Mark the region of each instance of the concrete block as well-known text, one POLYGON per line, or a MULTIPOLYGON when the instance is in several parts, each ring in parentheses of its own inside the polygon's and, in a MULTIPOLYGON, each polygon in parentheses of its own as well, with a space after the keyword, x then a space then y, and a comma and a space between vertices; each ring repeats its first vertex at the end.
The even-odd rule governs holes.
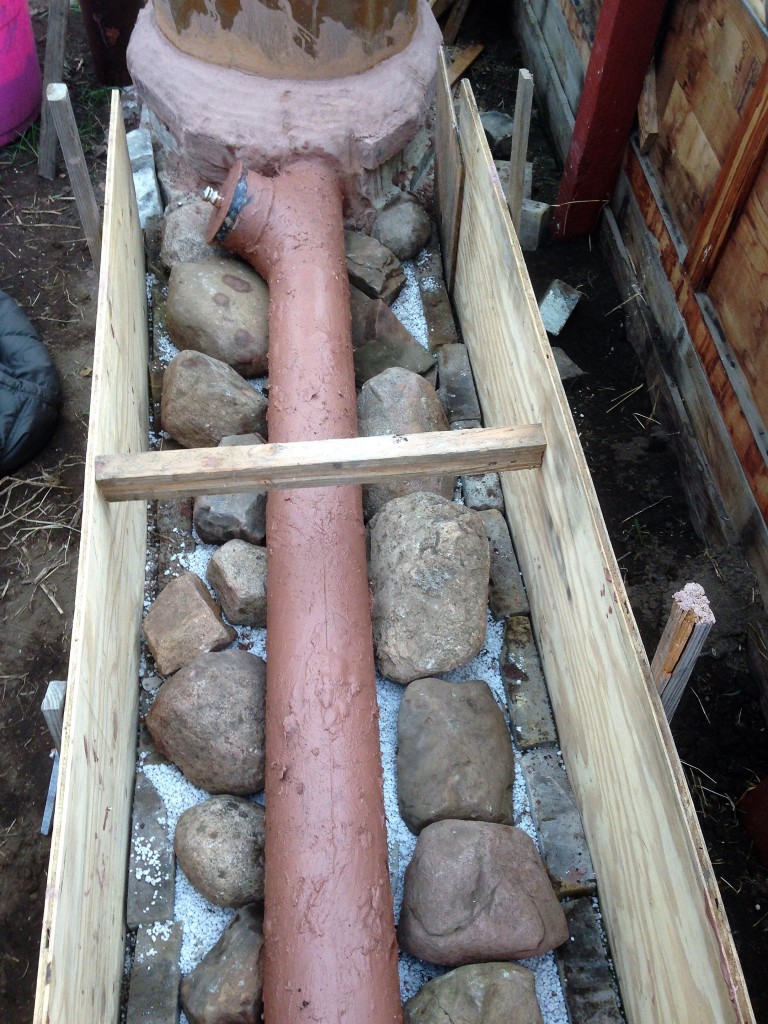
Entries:
POLYGON ((501 673, 504 681, 512 727, 513 738, 518 746, 524 750, 541 744, 557 742, 557 735, 542 669, 532 632, 529 617, 522 615, 510 617, 506 622, 501 664, 501 673))
POLYGON ((179 987, 181 978, 179 964, 182 936, 182 926, 180 922, 167 921, 139 928, 130 982, 125 1020, 127 1024, 179 1024, 179 987))
POLYGON ((465 505, 477 511, 481 511, 494 509, 501 512, 504 508, 504 501, 499 474, 494 472, 484 474, 461 477, 465 505))
POLYGON ((151 134, 146 128, 139 128, 127 134, 128 148, 141 227, 143 228, 149 218, 163 215, 163 205, 155 170, 151 134))
POLYGON ((554 744, 532 748, 523 752, 521 762, 528 792, 532 815, 537 828, 543 858, 556 891, 561 899, 592 894, 595 890, 595 875, 581 819, 566 772, 554 744))
POLYGON ((166 814, 163 802, 152 783, 141 773, 137 773, 134 794, 132 829, 128 876, 126 916, 128 928, 133 930, 140 926, 172 919, 174 912, 174 886, 175 866, 173 848, 165 824, 166 814))
POLYGON ((557 963, 570 1020, 576 1024, 625 1024, 601 926, 591 898, 582 898, 563 904, 568 922, 570 938, 555 953, 557 963))
POLYGON ((438 370, 439 394, 450 423, 459 420, 481 419, 481 413, 472 375, 468 354, 464 344, 444 344, 438 351, 438 370))
POLYGON ((477 429, 482 427, 482 422, 478 419, 468 419, 464 420, 456 420, 450 424, 450 430, 471 429, 477 429))
POLYGON ((489 605, 494 618, 499 619, 526 615, 530 612, 524 585, 506 521, 502 513, 494 508, 480 512, 489 540, 491 562, 489 592, 489 605))
POLYGON ((561 280, 556 279, 551 282, 539 304, 539 308, 543 324, 547 332, 552 335, 559 335, 579 301, 582 293, 561 280))
POLYGON ((581 370, 575 362, 566 354, 562 348, 552 346, 552 351, 561 381, 579 377, 585 375, 585 371, 581 370))
POLYGON ((518 235, 521 247, 525 251, 536 251, 547 238, 551 217, 551 205, 525 198, 522 203, 520 228, 518 235))

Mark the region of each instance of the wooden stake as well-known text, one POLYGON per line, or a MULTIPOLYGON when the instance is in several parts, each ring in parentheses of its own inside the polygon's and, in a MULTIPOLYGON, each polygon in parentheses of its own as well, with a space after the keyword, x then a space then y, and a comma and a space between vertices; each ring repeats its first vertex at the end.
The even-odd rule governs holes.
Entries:
POLYGON ((61 748, 63 716, 66 692, 66 680, 50 680, 41 706, 41 710, 54 742, 57 751, 60 752, 61 748))
MULTIPOLYGON (((43 83, 45 87, 62 79, 65 53, 69 0, 50 0, 48 12, 48 25, 45 50, 43 83)), ((41 110, 41 121, 38 157, 38 174, 47 179, 54 179, 56 164, 56 131, 48 106, 44 103, 41 110)))
POLYGON ((507 195, 507 201, 515 231, 519 232, 521 217, 522 203, 524 194, 526 161, 534 85, 532 74, 526 69, 519 69, 509 170, 509 181, 507 195))
POLYGON ((689 583, 680 591, 675 594, 670 615, 652 662, 651 670, 669 722, 673 717, 707 636, 715 620, 703 588, 699 584, 689 583))
POLYGON ((462 22, 469 5, 469 0, 455 0, 444 29, 443 34, 443 39, 444 45, 449 46, 454 44, 460 30, 462 22))
POLYGON ((67 86, 61 82, 47 85, 46 96, 64 156, 70 180, 88 245, 95 268, 99 272, 100 260, 101 236, 99 210, 90 179, 77 126, 72 109, 67 86))

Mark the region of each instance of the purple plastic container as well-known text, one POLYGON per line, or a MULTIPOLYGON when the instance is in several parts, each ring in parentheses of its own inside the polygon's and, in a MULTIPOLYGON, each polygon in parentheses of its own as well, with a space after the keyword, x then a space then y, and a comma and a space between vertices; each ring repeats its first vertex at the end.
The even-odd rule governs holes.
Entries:
POLYGON ((42 95, 42 79, 36 52, 31 20, 26 0, 0 0, 0 147, 8 144, 24 131, 40 114, 42 95))

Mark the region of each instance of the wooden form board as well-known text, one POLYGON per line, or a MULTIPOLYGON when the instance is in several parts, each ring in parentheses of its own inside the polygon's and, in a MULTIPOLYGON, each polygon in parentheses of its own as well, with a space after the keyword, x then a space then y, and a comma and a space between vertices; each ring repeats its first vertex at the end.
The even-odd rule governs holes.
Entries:
POLYGON ((602 910, 630 1024, 719 1024, 754 1020, 708 856, 673 743, 655 688, 523 261, 469 89, 463 82, 459 129, 466 174, 454 297, 487 425, 542 420, 549 444, 541 470, 533 474, 504 474, 502 481, 517 552, 529 591, 534 625, 554 708, 562 750, 582 815, 597 875, 602 910))
POLYGON ((102 496, 109 501, 234 493, 264 489, 330 486, 381 482, 393 478, 411 478, 437 472, 480 473, 528 469, 540 466, 546 445, 542 429, 537 424, 512 428, 451 430, 407 435, 381 436, 183 450, 98 457, 95 476, 102 496))
POLYGON ((94 456, 105 450, 142 451, 147 443, 147 327, 143 249, 118 91, 112 99, 98 314, 96 331, 78 575, 57 798, 42 933, 34 1024, 110 1023, 118 1021, 123 962, 125 884, 135 762, 138 694, 139 634, 143 597, 147 518, 143 501, 110 507, 97 492, 94 480, 94 456))
POLYGON ((458 129, 445 57, 445 52, 441 49, 438 59, 437 80, 435 146, 435 185, 437 201, 437 218, 443 257, 444 273, 447 289, 452 289, 458 237, 458 221, 463 189, 463 169, 458 138, 458 129))

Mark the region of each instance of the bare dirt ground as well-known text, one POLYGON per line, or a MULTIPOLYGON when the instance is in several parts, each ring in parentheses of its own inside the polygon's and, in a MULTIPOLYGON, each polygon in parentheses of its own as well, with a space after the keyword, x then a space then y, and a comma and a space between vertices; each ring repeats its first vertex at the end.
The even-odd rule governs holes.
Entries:
MULTIPOLYGON (((587 374, 566 387, 643 639, 651 654, 661 632, 673 592, 691 579, 703 584, 719 621, 675 719, 674 730, 739 949, 758 1020, 768 1020, 768 871, 755 858, 737 817, 736 802, 749 787, 768 773, 766 728, 744 656, 746 621, 757 600, 753 579, 737 553, 706 550, 692 531, 668 438, 654 418, 654 404, 624 332, 621 301, 596 247, 585 241, 562 247, 546 247, 528 260, 534 285, 540 292, 554 276, 582 289, 585 296, 558 341, 587 374)), ((51 768, 51 741, 39 709, 48 681, 66 676, 74 593, 97 283, 64 172, 50 183, 36 176, 36 127, 15 144, 0 151, 0 288, 15 297, 47 343, 61 374, 65 397, 58 429, 42 454, 11 477, 0 479, 0 780, 0 1022, 31 1022, 49 843, 39 832, 51 768)), ((469 72, 482 107, 512 112, 518 58, 501 13, 493 4, 474 0, 460 40, 485 42, 485 51, 469 72)), ((95 85, 80 18, 72 11, 65 72, 98 195, 104 179, 107 92, 95 85)), ((553 198, 559 172, 537 116, 530 148, 534 158, 534 197, 553 198)), ((39 0, 32 5, 37 39, 44 42, 47 4, 39 0)))

